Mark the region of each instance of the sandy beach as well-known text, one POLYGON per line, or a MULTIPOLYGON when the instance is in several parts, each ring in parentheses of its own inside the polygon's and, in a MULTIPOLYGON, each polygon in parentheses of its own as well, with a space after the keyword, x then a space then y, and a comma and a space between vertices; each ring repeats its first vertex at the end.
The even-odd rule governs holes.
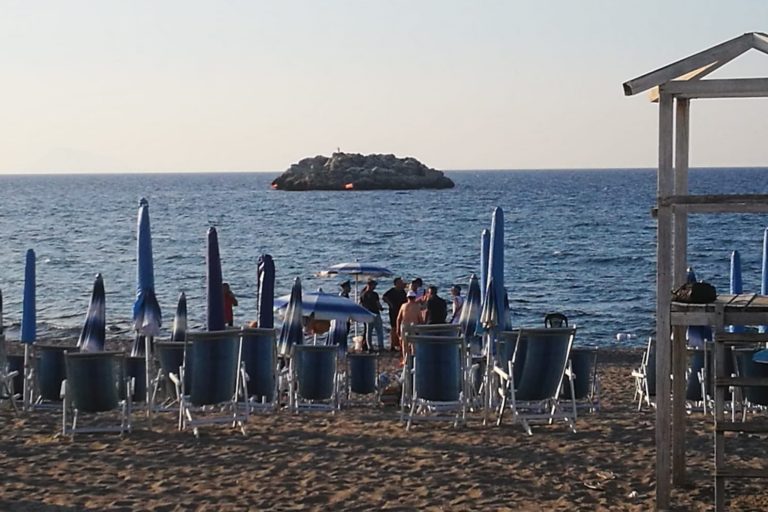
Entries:
MULTIPOLYGON (((175 414, 157 414, 151 432, 140 414, 135 415, 134 432, 121 439, 115 434, 79 435, 74 441, 56 436, 60 423, 60 411, 39 411, 14 417, 7 407, 0 414, 0 509, 17 511, 134 510, 376 510, 651 510, 654 498, 654 416, 652 410, 636 411, 630 369, 640 361, 640 352, 602 350, 598 369, 602 385, 602 407, 599 412, 580 415, 575 435, 562 424, 534 427, 533 437, 527 436, 519 425, 484 427, 478 414, 471 415, 467 427, 455 429, 448 423, 418 423, 407 433, 398 421, 398 408, 374 407, 360 402, 333 415, 326 413, 281 413, 251 416, 246 437, 224 426, 203 428, 199 441, 189 432, 175 431, 175 414)), ((689 416, 688 463, 690 482, 686 488, 673 491, 674 510, 709 510, 713 504, 711 418, 695 412, 689 416)), ((768 501, 761 487, 749 481, 728 487, 731 510, 766 510, 768 501)), ((751 438, 738 438, 738 454, 763 453, 765 447, 751 438)), ((395 356, 385 355, 386 364, 394 370, 395 356)))

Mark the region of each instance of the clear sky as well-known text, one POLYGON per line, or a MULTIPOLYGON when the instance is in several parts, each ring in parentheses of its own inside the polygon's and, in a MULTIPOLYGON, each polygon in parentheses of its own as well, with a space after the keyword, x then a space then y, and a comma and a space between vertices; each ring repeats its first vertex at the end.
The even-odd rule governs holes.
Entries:
MULTIPOLYGON (((764 0, 537 1, 371 0, 221 1, 0 0, 0 171, 183 171, 226 170, 281 171, 300 158, 336 151, 410 155, 437 169, 654 167, 657 159, 657 109, 645 96, 623 97, 622 82, 745 32, 768 31, 768 3, 764 0)), ((692 105, 692 166, 768 165, 768 102, 764 100, 709 100, 692 105)), ((768 57, 753 50, 712 76, 768 76, 768 57)))

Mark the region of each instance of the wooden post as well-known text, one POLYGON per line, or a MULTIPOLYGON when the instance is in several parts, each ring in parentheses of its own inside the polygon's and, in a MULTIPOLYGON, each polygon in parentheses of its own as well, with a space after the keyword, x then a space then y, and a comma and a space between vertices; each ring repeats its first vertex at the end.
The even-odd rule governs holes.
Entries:
MULTIPOLYGON (((687 355, 685 335, 685 327, 674 327, 672 352, 673 373, 672 388, 672 481, 674 486, 680 486, 685 483, 686 473, 685 467, 686 433, 686 421, 685 406, 687 355)), ((689 132, 689 112, 690 100, 677 98, 676 103, 674 167, 674 195, 679 196, 688 194, 689 132)), ((678 286, 684 283, 686 278, 687 254, 687 210, 673 206, 674 231, 673 258, 674 263, 673 278, 673 286, 678 286)))
POLYGON ((657 350, 656 365, 656 397, 657 401, 655 438, 656 442, 656 510, 667 510, 670 502, 670 450, 671 446, 670 429, 671 420, 670 387, 671 354, 670 345, 670 315, 672 275, 672 209, 664 200, 673 195, 673 178, 672 174, 674 121, 673 114, 673 98, 662 90, 659 105, 659 165, 657 179, 657 198, 658 206, 657 229, 657 292, 656 325, 657 350))

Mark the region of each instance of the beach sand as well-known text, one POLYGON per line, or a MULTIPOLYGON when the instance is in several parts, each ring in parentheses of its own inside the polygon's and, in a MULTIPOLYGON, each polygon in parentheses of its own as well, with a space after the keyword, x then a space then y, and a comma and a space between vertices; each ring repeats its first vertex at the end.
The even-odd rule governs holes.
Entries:
MULTIPOLYGON (((654 413, 648 409, 637 413, 630 370, 640 362, 640 352, 607 350, 600 353, 599 372, 602 384, 602 410, 580 415, 575 435, 562 424, 535 426, 532 438, 518 425, 483 427, 479 414, 471 414, 467 426, 455 429, 448 423, 418 423, 407 433, 398 421, 398 408, 356 405, 334 414, 316 412, 297 415, 285 412, 251 416, 246 437, 226 426, 202 427, 199 441, 189 432, 176 432, 174 413, 156 415, 152 432, 139 414, 135 415, 134 432, 121 439, 115 434, 80 435, 73 441, 55 436, 60 427, 60 411, 40 411, 16 417, 5 407, 0 414, 0 510, 74 511, 79 510, 379 510, 653 510, 654 501, 654 413)), ((711 418, 695 412, 689 416, 688 453, 689 485, 672 493, 673 510, 711 510, 713 503, 711 418)), ((730 510, 768 510, 768 497, 759 482, 749 480, 728 485, 730 510)), ((763 455, 766 447, 757 439, 742 436, 732 442, 738 453, 763 455)), ((396 359, 387 354, 385 363, 394 370, 396 359)), ((746 464, 759 465, 761 460, 746 458, 746 464)))

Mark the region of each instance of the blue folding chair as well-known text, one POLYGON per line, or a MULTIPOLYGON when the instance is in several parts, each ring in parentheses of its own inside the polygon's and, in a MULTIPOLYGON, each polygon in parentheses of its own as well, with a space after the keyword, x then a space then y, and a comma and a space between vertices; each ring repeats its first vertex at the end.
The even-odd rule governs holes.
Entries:
POLYGON ((62 384, 62 435, 70 435, 73 439, 76 433, 117 432, 121 434, 131 431, 132 395, 132 379, 126 375, 125 353, 119 352, 92 352, 80 353, 68 351, 64 353, 66 377, 62 384), (77 425, 83 414, 101 414, 102 413, 119 410, 119 425, 105 425, 101 424, 85 426, 77 425), (71 415, 71 426, 68 420, 71 415))

